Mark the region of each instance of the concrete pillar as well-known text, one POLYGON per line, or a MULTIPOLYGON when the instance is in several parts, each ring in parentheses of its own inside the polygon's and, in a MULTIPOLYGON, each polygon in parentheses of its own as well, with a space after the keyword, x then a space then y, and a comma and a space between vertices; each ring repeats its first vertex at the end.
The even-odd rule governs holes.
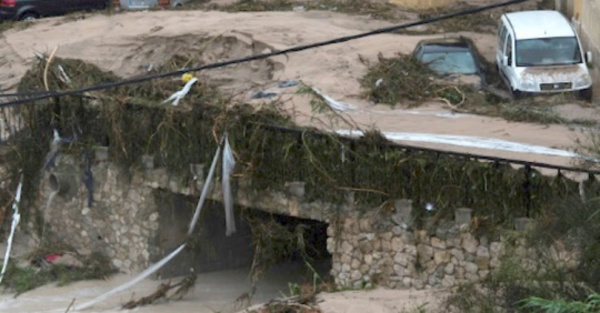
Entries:
POLYGON ((306 182, 300 181, 295 181, 293 182, 286 182, 285 185, 287 188, 288 194, 299 199, 303 198, 305 194, 305 188, 306 182))
POLYGON ((103 162, 108 161, 109 153, 108 148, 110 147, 106 146, 97 146, 95 147, 94 148, 94 152, 95 160, 101 162, 103 162))
POLYGON ((459 208, 455 210, 455 223, 458 225, 470 225, 471 223, 472 213, 472 209, 468 208, 459 208))
POLYGON ((518 231, 522 232, 526 231, 529 227, 531 223, 530 219, 525 217, 521 217, 519 218, 515 218, 515 230, 518 231))
POLYGON ((154 156, 150 155, 142 155, 141 159, 143 167, 146 170, 150 170, 154 169, 154 156))

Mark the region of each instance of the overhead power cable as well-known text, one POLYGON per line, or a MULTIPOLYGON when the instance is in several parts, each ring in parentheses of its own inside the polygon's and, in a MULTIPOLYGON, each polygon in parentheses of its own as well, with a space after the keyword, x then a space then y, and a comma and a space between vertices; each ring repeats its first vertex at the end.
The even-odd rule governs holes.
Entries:
POLYGON ((5 94, 0 96, 8 97, 7 96, 22 98, 15 100, 1 103, 0 107, 14 106, 50 98, 82 94, 86 92, 108 89, 126 85, 140 83, 157 79, 181 75, 185 73, 217 68, 263 59, 275 56, 283 55, 350 41, 385 33, 388 33, 416 26, 428 24, 452 18, 478 13, 489 10, 506 6, 522 3, 531 0, 512 0, 505 2, 459 11, 417 21, 398 25, 391 26, 357 34, 290 48, 227 61, 218 62, 159 74, 143 76, 130 79, 71 90, 42 92, 5 94))

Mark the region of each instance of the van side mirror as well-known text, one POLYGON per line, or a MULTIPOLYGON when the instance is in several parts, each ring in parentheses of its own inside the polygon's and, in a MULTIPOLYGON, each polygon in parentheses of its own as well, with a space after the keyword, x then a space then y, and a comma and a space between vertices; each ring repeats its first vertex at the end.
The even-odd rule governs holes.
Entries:
POLYGON ((586 61, 586 63, 591 64, 593 61, 593 55, 591 51, 587 51, 585 55, 586 61))
POLYGON ((508 66, 508 61, 509 57, 507 56, 503 56, 502 61, 502 65, 504 66, 508 66))

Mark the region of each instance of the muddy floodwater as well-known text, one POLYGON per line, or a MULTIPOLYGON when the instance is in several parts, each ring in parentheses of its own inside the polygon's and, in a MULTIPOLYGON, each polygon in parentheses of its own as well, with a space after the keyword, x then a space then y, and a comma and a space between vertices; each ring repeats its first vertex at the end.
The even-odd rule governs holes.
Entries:
MULTIPOLYGON (((148 295, 153 292, 160 283, 168 280, 159 281, 154 279, 148 279, 141 282, 130 289, 113 296, 94 306, 80 312, 162 312, 181 313, 192 312, 197 313, 232 312, 241 311, 246 308, 246 304, 235 300, 252 289, 248 274, 248 269, 230 270, 199 274, 195 288, 190 294, 179 301, 162 302, 129 310, 121 310, 120 306, 124 303, 148 295)), ((114 276, 106 281, 99 280, 78 282, 65 286, 47 285, 25 293, 15 298, 13 294, 3 293, 0 297, 0 312, 65 312, 70 303, 75 299, 74 308, 124 283, 134 276, 122 275, 114 276)), ((311 274, 301 262, 290 262, 277 265, 269 270, 257 285, 256 292, 252 299, 252 304, 262 303, 277 298, 289 295, 288 283, 298 283, 311 281, 311 274)), ((179 280, 175 278, 173 282, 179 280)))

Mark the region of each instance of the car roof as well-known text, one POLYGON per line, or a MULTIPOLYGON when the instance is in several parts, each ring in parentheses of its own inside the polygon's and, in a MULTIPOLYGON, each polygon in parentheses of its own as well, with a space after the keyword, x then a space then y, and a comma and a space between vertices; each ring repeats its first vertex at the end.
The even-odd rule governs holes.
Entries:
POLYGON ((441 38, 437 39, 424 40, 419 42, 418 46, 420 46, 423 52, 449 52, 468 51, 472 50, 470 44, 465 40, 461 38, 441 38))
POLYGON ((508 13, 504 15, 507 20, 512 27, 515 34, 515 39, 519 40, 522 39, 548 38, 559 37, 573 37, 575 34, 568 20, 558 11, 546 10, 535 10, 533 11, 524 11, 508 13))

